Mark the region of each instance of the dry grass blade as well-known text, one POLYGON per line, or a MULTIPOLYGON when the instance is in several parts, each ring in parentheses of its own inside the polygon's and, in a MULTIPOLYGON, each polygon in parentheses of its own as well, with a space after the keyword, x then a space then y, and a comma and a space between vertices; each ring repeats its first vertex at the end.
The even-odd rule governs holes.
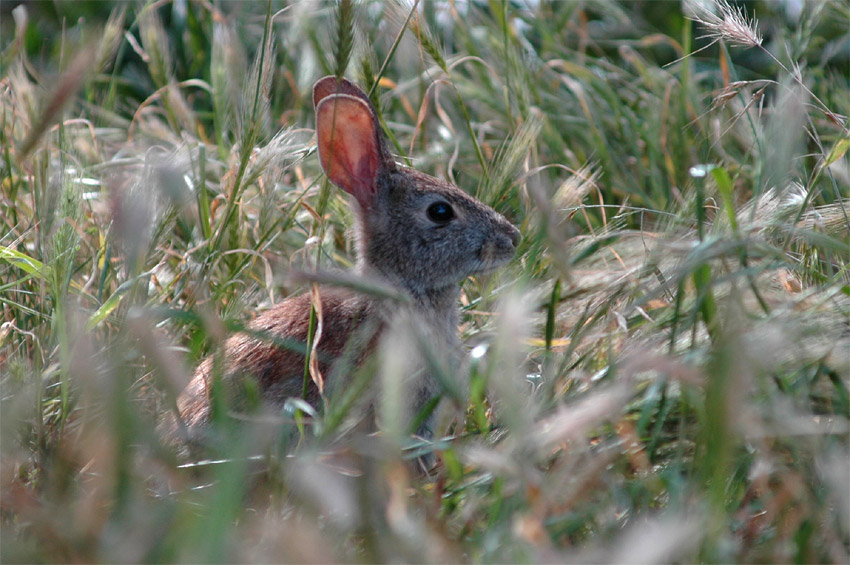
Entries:
POLYGON ((33 149, 51 125, 58 120, 62 112, 70 102, 72 102, 80 89, 97 68, 97 46, 92 43, 80 49, 76 54, 67 68, 59 78, 55 88, 50 90, 50 94, 39 113, 39 117, 23 142, 19 151, 19 159, 25 159, 33 149))
POLYGON ((629 386, 625 384, 621 384, 607 390, 594 393, 576 404, 562 407, 557 413, 546 418, 537 424, 539 431, 534 443, 538 449, 545 452, 569 441, 579 439, 591 429, 603 422, 616 419, 630 397, 632 393, 629 386))
POLYGON ((289 275, 292 282, 301 284, 305 283, 314 284, 319 284, 344 288, 349 288, 358 292, 377 297, 392 299, 400 303, 407 303, 409 299, 392 286, 378 279, 370 279, 366 277, 345 272, 320 271, 293 271, 289 275))

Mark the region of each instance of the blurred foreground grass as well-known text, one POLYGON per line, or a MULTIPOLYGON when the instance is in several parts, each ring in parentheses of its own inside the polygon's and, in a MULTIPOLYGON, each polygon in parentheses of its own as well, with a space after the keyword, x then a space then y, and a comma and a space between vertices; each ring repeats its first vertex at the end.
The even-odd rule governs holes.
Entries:
POLYGON ((850 549, 850 397, 850 158, 850 7, 844 2, 746 2, 740 12, 699 11, 673 2, 427 2, 412 12, 409 3, 316 3, 102 2, 14 3, 0 3, 0 218, 0 385, 0 529, 2 562, 252 561, 847 562, 850 549), (311 264, 344 269, 352 263, 345 198, 322 180, 313 146, 310 86, 324 74, 343 71, 372 92, 399 160, 452 181, 508 216, 524 233, 519 255, 504 274, 464 283, 462 335, 473 352, 466 419, 433 444, 410 443, 402 452, 380 437, 362 438, 348 428, 358 388, 317 408, 294 404, 277 426, 298 429, 297 445, 261 434, 233 439, 216 461, 186 463, 161 444, 155 429, 198 361, 257 310, 304 288, 287 274, 311 264), (440 463, 430 477, 413 474, 407 461, 433 450, 440 463))

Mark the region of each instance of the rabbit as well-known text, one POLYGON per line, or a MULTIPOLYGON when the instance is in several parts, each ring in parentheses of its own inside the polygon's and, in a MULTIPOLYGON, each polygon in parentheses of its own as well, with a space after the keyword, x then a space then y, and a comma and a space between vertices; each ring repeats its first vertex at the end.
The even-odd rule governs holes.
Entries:
MULTIPOLYGON (((351 196, 356 254, 355 276, 382 281, 407 299, 401 302, 338 288, 317 287, 323 323, 317 346, 320 372, 326 379, 340 381, 378 347, 383 337, 401 318, 416 325, 442 359, 462 358, 458 327, 459 284, 469 275, 493 272, 514 257, 521 232, 503 216, 450 183, 394 163, 368 95, 348 80, 331 76, 320 79, 313 88, 318 151, 321 166, 331 182, 351 196), (333 362, 347 356, 349 363, 333 362)), ((252 334, 239 333, 226 340, 221 370, 223 389, 232 395, 253 378, 262 403, 279 410, 289 397, 301 397, 306 360, 302 349, 277 347, 272 341, 307 344, 312 297, 310 292, 282 301, 253 320, 248 327, 252 334), (261 339, 258 334, 272 336, 272 340, 261 339)), ((176 403, 181 424, 191 433, 207 426, 211 413, 210 393, 214 362, 212 356, 202 361, 176 403)), ((420 355, 414 355, 415 365, 406 393, 403 418, 409 423, 441 389, 420 355)), ((318 386, 310 379, 305 400, 315 406, 322 399, 318 386)), ((431 433, 426 422, 419 433, 431 433)))

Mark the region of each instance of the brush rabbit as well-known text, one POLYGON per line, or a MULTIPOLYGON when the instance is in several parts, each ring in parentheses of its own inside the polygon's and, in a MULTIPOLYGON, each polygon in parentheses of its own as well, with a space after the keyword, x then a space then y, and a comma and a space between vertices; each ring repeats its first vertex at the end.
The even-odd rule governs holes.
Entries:
MULTIPOLYGON (((415 324, 441 359, 460 358, 461 345, 457 334, 459 283, 469 275, 490 272, 510 261, 520 237, 519 231, 501 215, 449 183, 396 164, 390 154, 373 107, 364 91, 349 81, 329 76, 316 82, 313 93, 320 164, 331 182, 352 196, 357 257, 355 275, 389 284, 407 299, 404 303, 337 288, 318 287, 322 327, 317 346, 320 373, 328 380, 345 381, 345 373, 365 359, 396 320, 402 317, 415 324), (346 355, 350 362, 342 363, 333 363, 346 355)), ((305 364, 304 352, 278 346, 257 336, 262 333, 288 343, 307 344, 312 297, 308 293, 285 300, 256 318, 248 325, 253 335, 237 334, 226 340, 221 371, 225 391, 239 390, 246 379, 253 379, 263 403, 279 409, 289 397, 301 397, 305 364)), ((210 393, 214 363, 211 356, 199 365, 189 385, 178 398, 179 417, 190 433, 204 428, 211 414, 210 393)), ((404 416, 410 422, 440 389, 420 355, 417 370, 412 372, 405 395, 404 416)), ((315 405, 321 396, 317 385, 310 380, 305 400, 315 405)))

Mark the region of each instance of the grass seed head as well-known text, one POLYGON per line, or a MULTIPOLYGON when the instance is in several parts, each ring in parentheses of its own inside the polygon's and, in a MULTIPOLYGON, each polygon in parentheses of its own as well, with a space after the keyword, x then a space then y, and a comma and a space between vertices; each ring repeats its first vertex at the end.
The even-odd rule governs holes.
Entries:
POLYGON ((756 47, 762 44, 763 39, 758 30, 758 21, 754 18, 748 20, 741 6, 731 7, 727 0, 684 0, 684 10, 686 17, 701 24, 706 30, 705 37, 715 42, 723 39, 733 45, 745 47, 756 47))

